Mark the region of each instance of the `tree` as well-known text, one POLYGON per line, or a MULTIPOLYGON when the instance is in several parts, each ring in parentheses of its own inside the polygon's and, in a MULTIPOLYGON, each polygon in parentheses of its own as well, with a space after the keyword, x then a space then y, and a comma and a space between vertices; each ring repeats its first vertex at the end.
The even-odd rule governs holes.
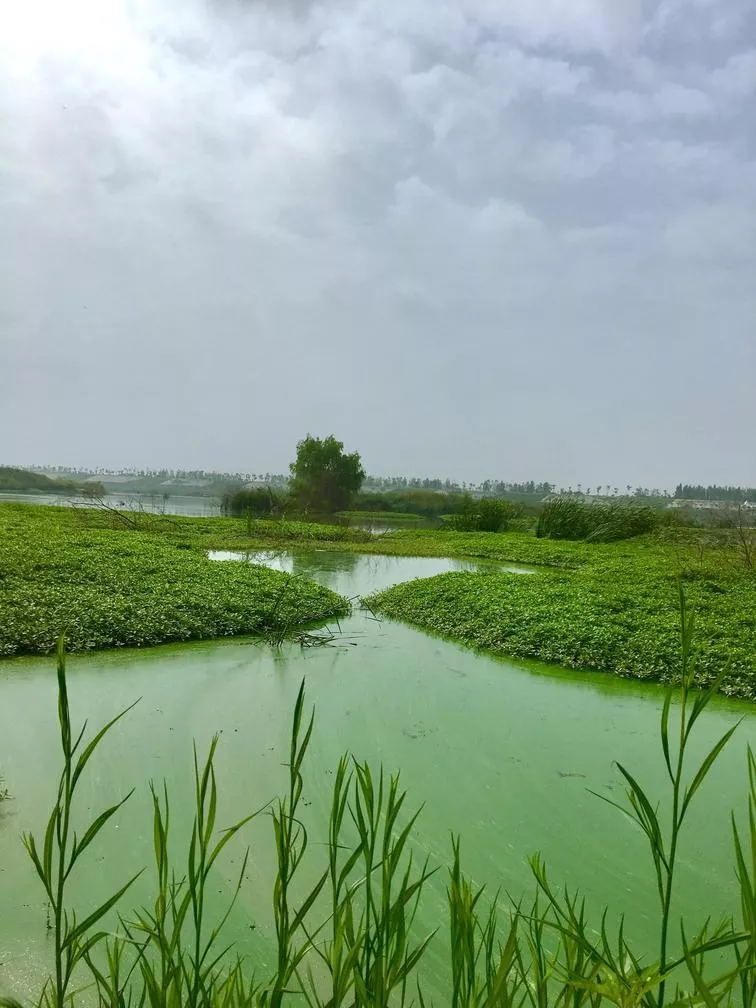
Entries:
POLYGON ((331 435, 324 439, 318 439, 309 435, 297 444, 297 458, 290 466, 292 476, 290 491, 298 506, 307 511, 330 512, 346 509, 361 487, 366 475, 358 453, 344 454, 344 444, 331 435))

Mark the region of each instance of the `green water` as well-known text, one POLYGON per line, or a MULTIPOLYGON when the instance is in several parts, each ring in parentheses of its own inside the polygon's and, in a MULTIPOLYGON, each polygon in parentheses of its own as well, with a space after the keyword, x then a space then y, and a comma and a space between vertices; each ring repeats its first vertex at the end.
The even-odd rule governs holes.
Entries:
MULTIPOLYGON (((339 646, 303 649, 291 644, 278 651, 257 642, 242 640, 70 657, 69 666, 73 719, 96 725, 140 696, 140 703, 107 740, 82 789, 82 808, 99 809, 135 786, 136 794, 74 883, 81 911, 151 859, 148 781, 166 779, 174 799, 175 825, 180 830, 189 813, 192 739, 204 752, 214 731, 222 732, 217 761, 222 825, 269 800, 282 789, 291 711, 299 684, 305 677, 308 701, 316 707, 316 726, 306 772, 307 809, 315 854, 325 829, 333 770, 342 751, 401 772, 411 807, 426 803, 414 842, 416 854, 446 866, 451 832, 462 833, 464 864, 476 880, 517 896, 532 889, 525 857, 540 850, 554 879, 581 889, 597 911, 607 902, 627 914, 630 934, 651 948, 653 893, 642 838, 617 811, 588 792, 622 796, 612 761, 621 760, 662 797, 663 783, 657 737, 660 690, 629 681, 496 660, 393 622, 379 622, 360 611, 342 622, 339 646)), ((18 838, 23 829, 39 830, 52 798, 59 764, 53 662, 47 658, 0 662, 0 769, 15 800, 0 806, 0 987, 24 996, 34 988, 47 954, 44 900, 18 838)), ((678 909, 693 925, 736 907, 730 850, 729 811, 743 807, 746 743, 756 744, 756 719, 751 706, 720 700, 701 721, 700 752, 740 716, 745 720, 700 795, 682 851, 678 909)), ((313 578, 353 598, 411 578, 475 566, 458 561, 315 552, 294 556, 268 554, 257 559, 313 578)), ((252 856, 229 934, 264 968, 270 963, 272 847, 270 821, 262 817, 248 832, 252 856)), ((441 928, 422 972, 440 984, 445 960, 444 871, 431 880, 420 916, 423 929, 441 928)), ((241 848, 213 879, 213 893, 221 900, 240 864, 241 848)), ((135 903, 146 898, 150 884, 144 879, 134 892, 135 903)))

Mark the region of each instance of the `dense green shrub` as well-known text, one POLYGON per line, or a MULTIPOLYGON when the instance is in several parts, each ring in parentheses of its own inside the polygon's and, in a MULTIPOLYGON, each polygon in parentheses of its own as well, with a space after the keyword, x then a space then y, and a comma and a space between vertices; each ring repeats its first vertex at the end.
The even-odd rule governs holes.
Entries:
POLYGON ((659 513, 649 506, 610 501, 591 503, 577 497, 559 497, 545 505, 538 521, 536 535, 541 538, 579 540, 606 542, 634 537, 651 531, 659 524, 659 513))
POLYGON ((487 498, 475 500, 466 494, 460 501, 457 507, 456 513, 447 516, 446 521, 448 527, 456 531, 473 532, 501 532, 506 530, 510 519, 515 511, 513 504, 508 500, 487 498))
POLYGON ((222 499, 221 509, 224 516, 232 517, 261 516, 269 516, 282 512, 282 497, 268 487, 262 488, 227 490, 222 499))
POLYGON ((428 518, 437 518, 455 511, 459 505, 462 495, 458 493, 444 493, 428 489, 404 490, 387 492, 365 491, 357 495, 351 505, 354 510, 393 513, 407 513, 428 518))

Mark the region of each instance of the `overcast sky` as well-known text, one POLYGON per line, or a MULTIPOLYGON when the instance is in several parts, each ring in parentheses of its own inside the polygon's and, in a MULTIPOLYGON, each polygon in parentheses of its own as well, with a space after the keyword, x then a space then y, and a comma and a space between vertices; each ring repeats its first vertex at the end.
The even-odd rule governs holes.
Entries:
POLYGON ((0 462, 283 471, 302 435, 335 433, 374 473, 660 485, 686 480, 756 484, 756 5, 750 0, 277 0, 268 4, 226 0, 8 0, 0 9, 0 462))

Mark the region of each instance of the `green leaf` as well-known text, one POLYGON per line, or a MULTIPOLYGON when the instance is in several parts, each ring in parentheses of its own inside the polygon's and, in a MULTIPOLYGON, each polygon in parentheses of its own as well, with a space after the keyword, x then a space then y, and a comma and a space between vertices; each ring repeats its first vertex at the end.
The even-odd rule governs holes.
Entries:
POLYGON ((682 823, 684 817, 691 800, 707 776, 713 764, 736 730, 742 722, 738 721, 716 743, 701 764, 692 782, 685 793, 678 821, 682 823))
POLYGON ((69 865, 63 878, 67 878, 74 866, 77 859, 96 837, 107 822, 129 799, 134 792, 132 789, 122 800, 99 815, 91 824, 80 841, 74 840, 69 865))
POLYGON ((135 875, 120 889, 90 914, 80 923, 71 929, 66 935, 62 943, 62 949, 69 948, 73 951, 76 947, 79 939, 110 910, 114 907, 138 878, 144 873, 143 869, 135 875))

